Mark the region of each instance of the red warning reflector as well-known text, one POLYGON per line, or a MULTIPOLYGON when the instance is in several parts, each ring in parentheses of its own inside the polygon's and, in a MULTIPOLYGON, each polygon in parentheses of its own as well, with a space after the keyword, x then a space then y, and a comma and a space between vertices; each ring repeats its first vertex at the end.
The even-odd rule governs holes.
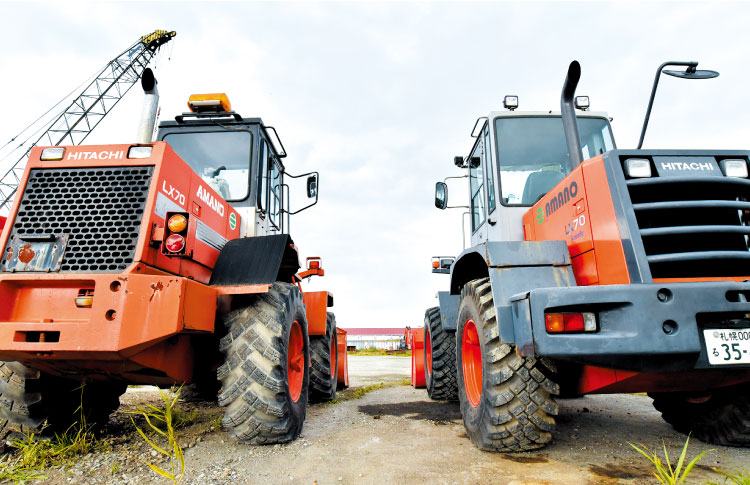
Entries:
POLYGON ((184 237, 178 234, 171 234, 165 242, 165 246, 168 252, 173 253, 178 253, 182 252, 185 248, 185 241, 184 237))

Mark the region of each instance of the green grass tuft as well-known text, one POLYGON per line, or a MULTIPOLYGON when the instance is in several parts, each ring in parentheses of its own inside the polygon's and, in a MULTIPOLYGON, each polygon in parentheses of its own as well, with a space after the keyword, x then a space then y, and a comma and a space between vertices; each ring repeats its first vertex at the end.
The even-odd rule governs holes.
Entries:
POLYGON ((654 469, 652 473, 661 484, 674 485, 684 483, 689 474, 700 459, 712 450, 705 451, 700 453, 695 457, 682 469, 687 455, 687 451, 690 437, 688 437, 685 442, 683 449, 674 468, 671 463, 665 444, 663 442, 663 449, 665 461, 663 462, 658 454, 653 452, 643 445, 639 447, 631 443, 627 443, 642 455, 653 465, 654 469))

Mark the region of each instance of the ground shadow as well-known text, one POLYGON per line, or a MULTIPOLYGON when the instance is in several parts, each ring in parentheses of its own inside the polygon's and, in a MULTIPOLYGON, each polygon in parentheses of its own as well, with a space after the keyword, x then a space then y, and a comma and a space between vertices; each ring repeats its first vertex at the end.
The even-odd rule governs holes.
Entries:
POLYGON ((417 401, 417 402, 394 403, 362 405, 358 407, 359 411, 374 418, 378 418, 382 416, 392 416, 403 417, 407 419, 432 421, 436 424, 447 424, 451 422, 461 422, 461 415, 458 402, 417 401))

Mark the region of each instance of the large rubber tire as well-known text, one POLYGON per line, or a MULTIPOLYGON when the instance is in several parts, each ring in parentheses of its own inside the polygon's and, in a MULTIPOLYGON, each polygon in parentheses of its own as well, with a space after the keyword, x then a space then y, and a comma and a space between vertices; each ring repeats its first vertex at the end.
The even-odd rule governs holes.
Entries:
POLYGON ((435 400, 458 400, 458 390, 456 364, 456 342, 455 331, 444 330, 442 326, 439 307, 433 307, 425 311, 425 349, 424 354, 425 366, 425 379, 428 396, 435 400))
POLYGON ((337 335, 335 314, 328 312, 326 323, 326 334, 321 336, 310 336, 311 373, 310 378, 310 402, 332 401, 336 397, 338 370, 338 356, 337 335))
POLYGON ((0 361, 0 438, 4 439, 15 433, 41 433, 47 435, 63 433, 72 426, 81 422, 81 405, 84 412, 87 427, 98 429, 107 423, 110 415, 119 407, 119 398, 128 388, 124 383, 91 382, 84 385, 79 381, 71 380, 49 375, 27 367, 17 362, 8 362, 0 361))
POLYGON ((559 386, 548 377, 549 371, 540 360, 519 356, 512 345, 502 343, 499 338, 499 331, 489 277, 468 282, 462 290, 457 331, 458 384, 460 407, 467 434, 476 447, 486 451, 515 452, 537 449, 551 441, 555 425, 554 416, 559 412, 554 398, 559 392, 559 386))
POLYGON ((237 438, 240 442, 254 444, 272 444, 290 442, 299 436, 305 419, 309 381, 309 344, 305 308, 300 290, 292 284, 276 282, 272 285, 268 293, 250 296, 247 306, 230 312, 224 322, 227 333, 220 341, 220 349, 224 356, 224 362, 216 372, 222 386, 218 399, 220 405, 226 407, 222 423, 229 431, 230 436, 237 438))
POLYGON ((661 412, 664 420, 673 426, 676 431, 693 436, 707 443, 727 446, 750 447, 750 383, 742 384, 700 393, 648 393, 653 399, 653 406, 661 412))

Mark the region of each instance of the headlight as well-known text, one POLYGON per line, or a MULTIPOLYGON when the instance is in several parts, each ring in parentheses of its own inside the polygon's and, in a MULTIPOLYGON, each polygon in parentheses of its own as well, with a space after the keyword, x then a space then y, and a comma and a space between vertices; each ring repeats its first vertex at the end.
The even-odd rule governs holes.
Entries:
POLYGON ((45 161, 62 160, 64 154, 65 148, 59 147, 53 148, 47 148, 43 149, 40 160, 45 161))
POLYGON ((625 162, 624 167, 626 175, 631 178, 647 178, 652 176, 651 167, 651 162, 647 159, 632 158, 630 159, 626 159, 625 162))
POLYGON ((721 169, 725 176, 729 177, 744 178, 748 178, 748 172, 747 161, 740 159, 726 159, 719 162, 721 169))
POLYGON ((131 146, 128 151, 128 158, 133 159, 141 159, 150 158, 152 151, 152 146, 131 146))

